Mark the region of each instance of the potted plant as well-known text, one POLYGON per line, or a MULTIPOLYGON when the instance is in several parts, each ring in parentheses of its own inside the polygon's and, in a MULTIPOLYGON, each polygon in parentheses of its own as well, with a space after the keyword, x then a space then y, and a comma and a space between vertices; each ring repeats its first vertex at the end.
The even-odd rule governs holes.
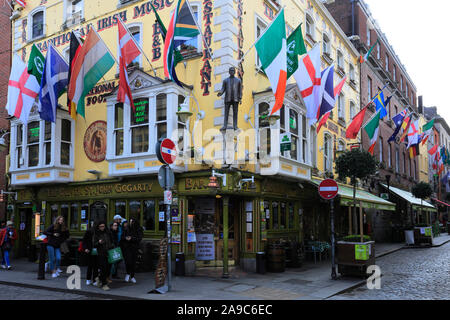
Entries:
POLYGON ((362 237, 359 235, 349 235, 337 242, 337 256, 338 272, 344 275, 348 275, 367 276, 366 271, 368 266, 375 264, 375 242, 371 240, 370 236, 366 235, 362 237))

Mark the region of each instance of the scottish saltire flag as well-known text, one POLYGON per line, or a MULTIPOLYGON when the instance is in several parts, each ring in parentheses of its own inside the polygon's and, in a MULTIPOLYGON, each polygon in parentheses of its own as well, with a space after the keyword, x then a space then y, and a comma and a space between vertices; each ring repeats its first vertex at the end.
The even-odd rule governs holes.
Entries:
POLYGON ((187 41, 198 36, 200 34, 194 17, 193 17, 187 0, 179 0, 177 7, 172 16, 167 32, 164 47, 164 68, 165 76, 176 83, 181 87, 183 87, 177 77, 175 68, 179 61, 176 58, 175 52, 177 48, 187 41))
POLYGON ((381 109, 380 115, 380 119, 382 119, 387 116, 387 112, 385 104, 384 94, 382 91, 375 97, 374 102, 376 106, 376 111, 380 111, 381 109))
POLYGON ((50 45, 46 57, 39 95, 40 106, 39 111, 41 119, 51 122, 55 122, 56 118, 56 111, 58 104, 58 98, 66 91, 68 83, 68 79, 69 65, 60 55, 52 45, 50 45))

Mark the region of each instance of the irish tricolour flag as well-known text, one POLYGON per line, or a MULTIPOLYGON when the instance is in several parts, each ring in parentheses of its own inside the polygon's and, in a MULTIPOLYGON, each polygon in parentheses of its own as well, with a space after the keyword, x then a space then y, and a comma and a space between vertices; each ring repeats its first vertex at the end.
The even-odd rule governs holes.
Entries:
POLYGON ((81 116, 85 117, 85 97, 89 92, 97 83, 111 68, 114 64, 115 60, 106 46, 95 30, 91 28, 81 49, 74 62, 68 91, 70 100, 77 106, 77 111, 81 116))
POLYGON ((360 56, 360 63, 362 64, 367 61, 373 50, 379 41, 378 38, 377 40, 373 46, 369 49, 365 56, 360 56))
POLYGON ((287 75, 287 51, 286 30, 284 14, 284 8, 281 11, 273 22, 263 35, 257 40, 256 49, 263 69, 269 80, 276 99, 275 105, 270 113, 273 114, 282 108, 286 89, 287 75))
POLYGON ((368 121, 364 128, 368 135, 370 140, 370 147, 368 151, 369 153, 374 154, 374 150, 379 134, 379 123, 381 110, 379 110, 372 119, 368 121))

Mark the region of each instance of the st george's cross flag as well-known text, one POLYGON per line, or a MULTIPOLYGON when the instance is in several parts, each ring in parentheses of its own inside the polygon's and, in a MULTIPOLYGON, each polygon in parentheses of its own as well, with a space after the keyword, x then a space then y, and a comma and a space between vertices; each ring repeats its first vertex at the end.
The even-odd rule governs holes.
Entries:
POLYGON ((374 153, 374 151, 376 143, 378 139, 379 133, 379 127, 380 115, 381 111, 378 111, 374 116, 373 118, 368 121, 364 128, 368 135, 370 140, 370 146, 368 151, 372 156, 374 153))
POLYGON ((21 7, 25 8, 26 6, 26 1, 24 0, 16 0, 16 3, 20 5, 21 7))
POLYGON ((275 96, 275 103, 271 111, 271 115, 281 109, 283 105, 286 88, 287 78, 287 49, 286 30, 284 12, 283 8, 278 15, 262 36, 257 41, 255 45, 262 67, 270 82, 272 90, 275 96))
POLYGON ((6 107, 9 115, 17 118, 24 124, 28 123, 28 118, 33 105, 38 94, 40 86, 35 76, 29 74, 27 66, 16 54, 14 54, 8 86, 8 97, 6 107))
POLYGON ((39 109, 41 119, 51 122, 56 122, 56 112, 58 104, 58 98, 66 91, 68 83, 68 79, 69 65, 61 56, 54 47, 50 44, 46 57, 39 95, 40 104, 39 109))
POLYGON ((409 148, 413 145, 415 145, 419 143, 419 120, 415 120, 417 121, 411 122, 407 136, 408 136, 408 144, 407 148, 409 148))
POLYGON ((117 98, 118 102, 122 102, 126 106, 131 106, 135 111, 135 109, 128 77, 127 66, 137 57, 141 54, 141 53, 134 40, 133 39, 131 34, 123 24, 120 18, 118 23, 119 35, 119 70, 119 85, 117 98))
POLYGON ((317 122, 317 115, 321 101, 320 91, 321 83, 321 69, 320 46, 316 45, 301 59, 298 70, 293 74, 296 81, 307 110, 307 117, 309 120, 309 124, 312 125, 317 122))
POLYGON ((111 69, 115 62, 114 58, 111 54, 106 45, 94 29, 91 28, 81 49, 73 65, 71 77, 68 92, 70 100, 77 105, 77 113, 85 118, 85 98, 101 78, 111 69))
POLYGON ((181 87, 183 87, 178 78, 175 69, 179 61, 177 58, 176 53, 177 48, 187 41, 197 37, 200 33, 189 6, 188 0, 179 0, 177 7, 172 16, 167 32, 164 45, 164 54, 163 58, 165 76, 181 87))

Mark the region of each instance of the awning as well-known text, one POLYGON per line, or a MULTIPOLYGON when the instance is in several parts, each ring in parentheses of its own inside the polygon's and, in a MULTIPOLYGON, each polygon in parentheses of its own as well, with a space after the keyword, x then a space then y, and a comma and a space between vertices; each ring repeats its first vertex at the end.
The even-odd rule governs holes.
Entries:
MULTIPOLYGON (((360 189, 356 189, 356 199, 357 203, 356 206, 359 207, 359 203, 361 203, 363 208, 370 209, 384 210, 395 211, 396 209, 395 204, 374 195, 370 193, 360 189)), ((339 184, 339 189, 338 193, 341 199, 339 203, 343 206, 353 206, 353 188, 339 184)), ((312 183, 317 186, 319 186, 321 181, 322 180, 312 179, 312 183)))
POLYGON ((431 199, 433 200, 440 204, 445 206, 450 207, 450 205, 444 202, 434 198, 431 199))
POLYGON ((411 203, 413 209, 416 210, 420 210, 422 207, 422 210, 427 211, 434 212, 438 210, 432 205, 426 201, 422 201, 423 208, 421 205, 421 199, 414 197, 410 192, 390 186, 389 188, 384 184, 380 184, 384 187, 398 196, 402 198, 408 202, 411 203))

